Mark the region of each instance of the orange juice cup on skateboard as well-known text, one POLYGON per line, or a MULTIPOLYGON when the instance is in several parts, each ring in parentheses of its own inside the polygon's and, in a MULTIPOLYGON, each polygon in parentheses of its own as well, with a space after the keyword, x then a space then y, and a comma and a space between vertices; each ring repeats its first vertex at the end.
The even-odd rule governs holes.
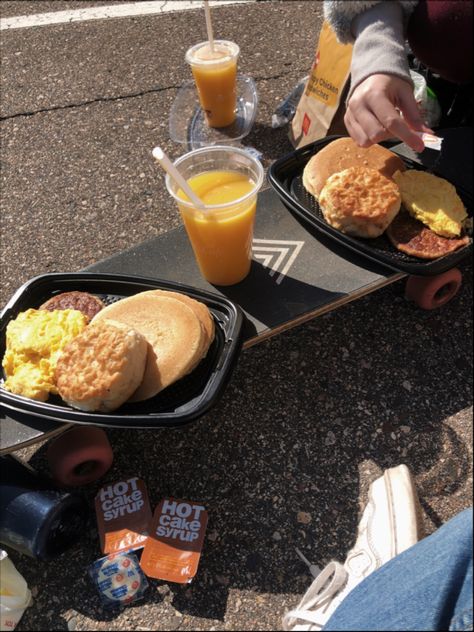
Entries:
POLYGON ((174 165, 185 179, 192 190, 205 205, 204 209, 196 207, 175 181, 167 174, 166 185, 169 192, 176 201, 202 275, 209 283, 217 285, 233 285, 243 280, 249 274, 251 263, 251 249, 258 191, 262 186, 264 175, 263 167, 258 160, 242 149, 225 146, 210 146, 191 151, 175 161, 174 165))
POLYGON ((237 96, 236 91, 237 63, 240 50, 238 45, 230 41, 224 40, 214 40, 211 47, 211 42, 202 42, 192 47, 187 51, 185 59, 190 64, 198 93, 201 106, 204 112, 209 126, 218 128, 230 125, 235 121, 236 115, 237 96))

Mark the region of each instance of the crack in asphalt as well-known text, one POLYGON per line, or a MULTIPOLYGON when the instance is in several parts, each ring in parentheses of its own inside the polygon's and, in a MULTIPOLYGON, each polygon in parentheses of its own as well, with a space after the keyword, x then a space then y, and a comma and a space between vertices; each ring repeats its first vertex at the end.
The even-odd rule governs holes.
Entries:
MULTIPOLYGON (((160 88, 153 88, 139 92, 116 96, 105 96, 81 102, 55 106, 29 111, 16 113, 4 116, 0 116, 0 122, 22 117, 30 117, 38 114, 64 110, 68 109, 77 108, 93 104, 105 102, 111 102, 144 96, 150 94, 162 92, 173 89, 178 89, 182 87, 181 85, 172 85, 160 88)), ((279 74, 267 77, 254 78, 254 82, 279 79, 288 75, 290 73, 281 73, 279 74)))
POLYGON ((37 110, 17 113, 0 117, 0 121, 8 120, 21 117, 29 117, 37 114, 82 107, 96 103, 117 101, 144 96, 148 94, 157 93, 172 89, 177 89, 182 86, 176 85, 172 85, 161 88, 154 88, 139 92, 116 96, 105 96, 81 102, 54 106, 47 108, 42 108, 37 110))

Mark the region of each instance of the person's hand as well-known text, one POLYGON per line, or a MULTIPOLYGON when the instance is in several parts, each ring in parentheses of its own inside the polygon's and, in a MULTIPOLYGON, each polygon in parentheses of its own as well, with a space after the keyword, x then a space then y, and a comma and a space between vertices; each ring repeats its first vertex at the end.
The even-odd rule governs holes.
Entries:
POLYGON ((344 121, 349 134, 359 146, 364 147, 395 137, 403 141, 415 151, 421 151, 425 148, 422 139, 412 131, 434 133, 423 122, 413 94, 413 89, 409 82, 393 75, 381 74, 373 74, 363 81, 356 87, 348 102, 344 121))

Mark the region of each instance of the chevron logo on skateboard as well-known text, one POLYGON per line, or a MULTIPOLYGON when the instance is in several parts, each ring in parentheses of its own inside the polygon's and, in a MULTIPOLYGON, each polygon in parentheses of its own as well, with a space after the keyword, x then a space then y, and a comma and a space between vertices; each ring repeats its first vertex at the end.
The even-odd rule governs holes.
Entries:
POLYGON ((261 262, 264 268, 269 269, 269 274, 273 277, 278 272, 280 273, 276 279, 276 284, 280 284, 290 269, 296 259, 304 244, 304 241, 273 240, 259 239, 254 239, 252 245, 253 258, 261 262))

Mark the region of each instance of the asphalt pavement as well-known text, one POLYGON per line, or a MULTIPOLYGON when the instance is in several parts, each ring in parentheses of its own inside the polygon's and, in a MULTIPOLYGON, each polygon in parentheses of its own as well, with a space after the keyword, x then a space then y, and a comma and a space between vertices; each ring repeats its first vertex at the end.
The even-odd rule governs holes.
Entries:
MULTIPOLYGON (((154 507, 163 496, 183 497, 202 503, 209 510, 209 523, 198 574, 189 586, 153 581, 144 602, 112 614, 103 609, 86 573, 89 565, 101 555, 93 512, 83 537, 67 553, 48 563, 31 560, 12 551, 10 555, 32 589, 34 597, 17 630, 238 630, 280 630, 281 615, 296 603, 312 579, 294 551, 296 546, 320 568, 331 559, 342 561, 354 541, 359 515, 366 502, 368 485, 386 469, 405 462, 414 474, 422 508, 425 531, 430 533, 472 502, 472 264, 462 263, 463 279, 460 293, 442 309, 424 312, 404 298, 402 281, 244 351, 221 401, 198 422, 181 431, 109 430, 115 458, 106 482, 135 474, 146 481, 154 507)), ((206 39, 203 12, 199 9, 153 16, 100 20, 2 31, 1 110, 2 158, 1 180, 2 306, 22 283, 41 273, 76 271, 179 226, 180 221, 150 152, 158 143, 175 159, 185 150, 169 138, 168 121, 170 109, 182 84, 191 78, 183 57, 190 44, 206 39)), ((241 45, 240 72, 254 78, 260 98, 256 124, 242 143, 261 151, 265 167, 292 149, 285 129, 271 129, 271 116, 276 106, 311 69, 323 8, 319 2, 273 1, 221 7, 213 11, 215 33, 241 45)), ((107 4, 103 2, 3 2, 0 7, 2 17, 107 4)), ((39 471, 47 471, 44 444, 21 453, 39 471)), ((83 490, 91 505, 99 482, 83 490)))

